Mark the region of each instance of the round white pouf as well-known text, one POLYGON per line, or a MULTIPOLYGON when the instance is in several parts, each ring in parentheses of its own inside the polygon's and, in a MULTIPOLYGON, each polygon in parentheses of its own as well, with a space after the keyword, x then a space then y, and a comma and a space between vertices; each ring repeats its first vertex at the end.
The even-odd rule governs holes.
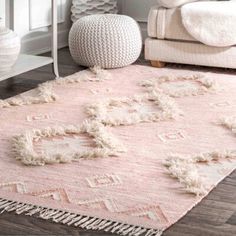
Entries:
POLYGON ((93 66, 100 66, 103 68, 116 68, 126 66, 131 64, 137 60, 141 52, 142 46, 142 38, 139 26, 137 22, 129 16, 110 14, 102 14, 98 15, 92 15, 83 17, 73 24, 69 36, 69 44, 71 55, 77 64, 90 67, 93 66))

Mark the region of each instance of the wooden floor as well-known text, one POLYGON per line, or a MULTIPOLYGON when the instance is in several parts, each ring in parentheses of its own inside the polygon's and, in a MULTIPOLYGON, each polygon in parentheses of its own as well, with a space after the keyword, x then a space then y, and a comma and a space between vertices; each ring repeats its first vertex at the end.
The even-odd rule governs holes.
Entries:
MULTIPOLYGON (((166 231, 163 235, 168 236, 236 236, 236 171, 228 177, 215 189, 196 207, 177 223, 166 231)), ((101 232, 97 232, 85 231, 75 228, 53 223, 35 218, 21 215, 16 215, 13 213, 3 213, 0 217, 0 235, 54 235, 69 235, 92 236, 100 235, 101 236, 106 236, 111 235, 101 232)), ((43 82, 54 78, 51 72, 51 66, 46 66, 28 73, 23 74, 15 78, 0 82, 0 98, 5 98, 10 97, 36 87, 39 84, 43 82)), ((70 56, 68 49, 67 48, 60 50, 59 55, 60 72, 61 76, 69 75, 84 68, 75 65, 70 56)), ((236 71, 219 69, 213 69, 218 73, 225 73, 236 74, 236 71)), ((197 70, 214 70, 196 67, 197 70)), ((147 63, 140 59, 137 63, 147 63)))

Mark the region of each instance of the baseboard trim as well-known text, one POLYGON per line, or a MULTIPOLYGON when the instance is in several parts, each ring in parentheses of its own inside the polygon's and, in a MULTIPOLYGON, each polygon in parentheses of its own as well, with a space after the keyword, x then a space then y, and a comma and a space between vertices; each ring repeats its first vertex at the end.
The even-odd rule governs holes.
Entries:
MULTIPOLYGON (((22 39, 21 44, 22 49, 21 50, 22 53, 27 54, 36 55, 45 53, 50 51, 51 49, 51 33, 49 32, 42 32, 41 34, 37 33, 37 35, 33 36, 30 38, 22 39)), ((69 46, 68 45, 68 39, 69 31, 67 28, 66 30, 62 30, 58 32, 58 49, 69 46)), ((142 33, 143 41, 143 45, 144 43, 144 42, 147 37, 147 31, 146 24, 140 24, 140 28, 142 33)))
MULTIPOLYGON (((48 52, 51 50, 51 34, 50 32, 46 32, 46 33, 43 32, 41 33, 26 39, 22 39, 21 44, 22 49, 21 50, 22 53, 36 55, 48 52)), ((62 30, 58 32, 58 49, 68 46, 68 37, 69 31, 67 28, 66 30, 62 30)))

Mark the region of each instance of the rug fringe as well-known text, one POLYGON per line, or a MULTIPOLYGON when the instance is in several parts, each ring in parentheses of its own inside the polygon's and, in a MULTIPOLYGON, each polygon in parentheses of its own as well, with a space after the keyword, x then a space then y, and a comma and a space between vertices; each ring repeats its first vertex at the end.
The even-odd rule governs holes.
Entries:
POLYGON ((101 230, 110 233, 112 233, 124 236, 161 236, 164 230, 158 229, 151 229, 133 225, 112 221, 110 220, 100 219, 96 217, 92 217, 68 212, 66 211, 58 210, 34 205, 0 198, 0 214, 7 212, 14 212, 19 215, 22 214, 29 216, 34 216, 38 218, 46 220, 50 220, 56 223, 60 223, 65 225, 77 227, 88 230, 101 230))

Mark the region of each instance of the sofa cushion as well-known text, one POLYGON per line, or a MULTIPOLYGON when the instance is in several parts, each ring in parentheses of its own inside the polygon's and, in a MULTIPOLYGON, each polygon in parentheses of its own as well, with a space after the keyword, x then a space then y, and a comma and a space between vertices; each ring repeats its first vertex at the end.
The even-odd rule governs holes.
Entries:
POLYGON ((158 5, 168 8, 174 8, 178 7, 187 3, 198 1, 199 0, 158 0, 157 3, 158 1, 158 5))
POLYGON ((148 36, 153 38, 164 39, 178 40, 191 41, 196 41, 186 30, 182 23, 181 15, 181 11, 180 8, 168 9, 161 7, 158 5, 153 7, 152 7, 149 13, 148 22, 148 36))

